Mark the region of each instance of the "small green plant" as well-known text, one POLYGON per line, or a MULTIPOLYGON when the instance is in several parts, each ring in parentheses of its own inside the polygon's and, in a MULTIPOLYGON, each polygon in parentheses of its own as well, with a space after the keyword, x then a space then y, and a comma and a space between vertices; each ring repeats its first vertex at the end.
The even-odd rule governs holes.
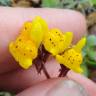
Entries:
POLYGON ((84 75, 88 77, 91 73, 89 75, 89 72, 90 68, 95 69, 96 69, 96 36, 94 35, 90 35, 88 36, 87 37, 87 42, 85 47, 84 47, 82 52, 84 57, 83 63, 81 67, 83 67, 84 71, 84 75))
POLYGON ((60 0, 62 1, 58 0, 42 0, 41 8, 42 7, 47 7, 51 8, 49 7, 54 8, 61 8, 68 9, 72 9, 82 12, 85 16, 88 12, 89 13, 96 10, 95 8, 96 4, 96 0, 60 0))
POLYGON ((3 6, 11 6, 11 2, 12 4, 11 0, 0 0, 0 5, 3 6))
POLYGON ((94 35, 90 35, 87 37, 87 41, 86 45, 83 50, 84 57, 86 61, 87 64, 91 66, 96 68, 96 36, 94 35))

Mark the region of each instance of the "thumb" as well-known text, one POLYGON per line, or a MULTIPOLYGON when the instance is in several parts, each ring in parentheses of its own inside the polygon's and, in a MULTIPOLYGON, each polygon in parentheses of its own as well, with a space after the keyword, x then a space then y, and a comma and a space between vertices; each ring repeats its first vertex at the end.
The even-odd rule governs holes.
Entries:
POLYGON ((69 71, 67 75, 68 78, 76 81, 82 85, 83 85, 86 90, 88 91, 89 95, 90 96, 96 96, 96 84, 87 78, 77 73, 72 72, 74 71, 69 71))
POLYGON ((47 80, 40 83, 34 86, 29 88, 18 94, 15 96, 38 96, 39 93, 39 96, 88 96, 87 93, 81 85, 71 80, 69 80, 66 78, 55 78, 53 79, 47 80))

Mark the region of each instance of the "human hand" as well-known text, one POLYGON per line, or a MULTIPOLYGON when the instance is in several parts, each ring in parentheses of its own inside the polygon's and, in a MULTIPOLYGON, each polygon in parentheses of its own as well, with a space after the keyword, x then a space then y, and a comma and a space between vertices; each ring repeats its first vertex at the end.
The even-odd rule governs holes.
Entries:
MULTIPOLYGON (((95 90, 96 85, 92 82, 88 80, 82 76, 76 75, 72 75, 70 74, 75 74, 70 71, 67 76, 68 77, 62 78, 56 78, 57 74, 58 76, 59 68, 60 68, 56 61, 52 58, 51 57, 45 65, 49 73, 53 79, 47 80, 46 79, 45 74, 44 76, 43 72, 40 74, 37 73, 35 68, 34 65, 28 70, 24 70, 19 67, 10 54, 8 50, 8 45, 18 34, 24 22, 31 20, 36 16, 38 15, 41 16, 47 21, 50 28, 56 27, 60 29, 64 32, 68 31, 72 31, 74 34, 74 43, 80 39, 85 33, 86 35, 86 25, 85 18, 79 13, 74 11, 57 9, 36 9, 26 8, 28 9, 22 8, 7 8, 1 7, 0 9, 0 13, 2 13, 0 17, 0 32, 2 32, 0 36, 0 59, 0 89, 11 91, 18 93, 18 95, 16 96, 38 96, 39 93, 39 96, 45 96, 45 95, 49 89, 50 89, 56 84, 65 80, 66 79, 71 78, 69 79, 75 80, 85 87, 85 88, 89 93, 92 96, 94 96, 96 89, 95 90), (79 80, 75 79, 77 78, 81 78, 79 80), (22 90, 27 89, 24 91, 22 90), (45 79, 46 81, 44 81, 45 79), (87 83, 88 82, 90 83, 87 83), (21 92, 22 91, 24 92, 21 92)), ((54 87, 53 89, 55 90, 54 87)))

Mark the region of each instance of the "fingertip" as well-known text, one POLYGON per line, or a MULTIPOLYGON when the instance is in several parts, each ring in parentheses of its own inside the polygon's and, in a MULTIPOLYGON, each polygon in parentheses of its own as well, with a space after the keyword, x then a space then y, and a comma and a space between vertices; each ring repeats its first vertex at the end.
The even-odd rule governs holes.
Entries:
POLYGON ((73 43, 76 43, 79 39, 80 41, 81 37, 85 36, 87 32, 87 27, 86 20, 85 16, 81 13, 77 11, 71 10, 64 10, 66 11, 66 15, 69 19, 66 18, 63 22, 64 22, 62 25, 62 27, 65 32, 70 31, 74 33, 73 38, 73 43), (66 22, 67 22, 67 23, 66 24, 66 22))
MULTIPOLYGON (((77 27, 77 30, 79 31, 75 31, 75 37, 73 41, 76 42, 82 38, 84 36, 86 36, 87 32, 87 27, 86 20, 85 16, 81 13, 76 11, 75 14, 77 18, 76 17, 77 21, 76 19, 77 23, 74 27, 77 27), (76 26, 76 25, 77 25, 78 26, 76 26)), ((75 16, 74 15, 74 17, 75 17, 75 16)))
POLYGON ((71 71, 68 72, 67 77, 70 79, 74 80, 80 84, 83 85, 84 88, 86 89, 90 96, 95 96, 96 94, 96 84, 89 79, 80 74, 76 73, 71 70, 71 71))

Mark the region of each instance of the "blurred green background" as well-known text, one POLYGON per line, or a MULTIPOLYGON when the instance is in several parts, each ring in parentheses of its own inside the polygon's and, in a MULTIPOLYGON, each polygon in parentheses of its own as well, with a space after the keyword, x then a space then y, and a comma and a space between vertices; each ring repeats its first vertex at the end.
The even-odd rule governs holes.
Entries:
MULTIPOLYGON (((82 14, 86 17, 87 25, 87 33, 86 38, 87 36, 87 41, 86 45, 83 49, 82 53, 84 58, 83 62, 81 66, 82 67, 84 71, 83 75, 91 79, 96 82, 96 0, 0 0, 0 6, 4 6, 17 7, 43 7, 56 8, 69 9, 76 10, 82 13, 84 13, 82 14)), ((13 96, 13 94, 6 92, 0 92, 0 96, 13 96)))

